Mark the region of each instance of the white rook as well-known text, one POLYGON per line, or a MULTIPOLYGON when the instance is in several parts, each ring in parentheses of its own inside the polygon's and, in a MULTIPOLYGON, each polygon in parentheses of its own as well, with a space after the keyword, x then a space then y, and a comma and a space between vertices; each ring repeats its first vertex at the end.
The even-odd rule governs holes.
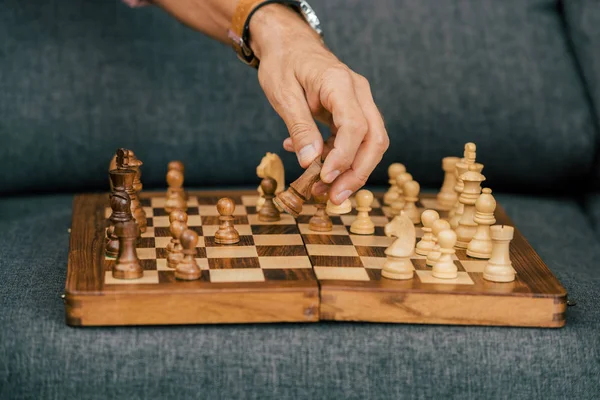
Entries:
POLYGON ((484 270, 484 279, 495 282, 509 282, 514 281, 516 272, 512 266, 512 263, 510 259, 510 243, 514 236, 514 228, 510 226, 500 225, 495 225, 489 228, 493 244, 492 254, 484 270))

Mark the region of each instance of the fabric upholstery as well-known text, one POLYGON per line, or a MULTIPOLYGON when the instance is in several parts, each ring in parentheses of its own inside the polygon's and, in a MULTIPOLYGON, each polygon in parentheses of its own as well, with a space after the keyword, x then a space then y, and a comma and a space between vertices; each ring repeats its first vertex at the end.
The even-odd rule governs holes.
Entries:
MULTIPOLYGON (((153 7, 131 9, 117 1, 42 0, 32 1, 4 0, 0 17, 0 134, 4 142, 0 149, 0 169, 11 172, 0 176, 0 192, 106 189, 107 163, 116 147, 130 147, 145 161, 144 182, 148 187, 163 185, 167 161, 181 158, 188 167, 186 177, 189 186, 255 183, 255 166, 266 151, 279 152, 287 131, 262 94, 254 71, 238 62, 230 49, 191 31, 153 7)), ((556 0, 415 1, 405 0, 349 1, 312 1, 324 25, 328 45, 350 66, 370 79, 374 96, 386 120, 392 145, 370 183, 386 182, 385 169, 391 161, 403 161, 423 185, 440 184, 442 156, 459 155, 466 140, 476 141, 487 178, 494 188, 542 189, 583 177, 591 170, 596 136, 584 87, 568 48, 556 0)), ((301 173, 293 156, 285 157, 289 179, 301 173)))
POLYGON ((564 11, 568 33, 572 41, 573 48, 576 55, 585 80, 585 84, 589 93, 598 123, 600 125, 600 31, 600 4, 594 0, 569 0, 563 2, 564 11))
POLYGON ((71 196, 16 197, 0 200, 0 297, 0 398, 76 398, 97 399, 116 398, 139 399, 164 398, 255 399, 312 398, 382 399, 419 398, 556 398, 593 399, 600 390, 600 308, 598 263, 600 248, 584 213, 575 201, 498 195, 498 199, 578 304, 568 310, 566 327, 558 330, 537 329, 342 323, 114 328, 70 328, 64 324, 64 311, 60 296, 64 288, 71 210, 71 196))

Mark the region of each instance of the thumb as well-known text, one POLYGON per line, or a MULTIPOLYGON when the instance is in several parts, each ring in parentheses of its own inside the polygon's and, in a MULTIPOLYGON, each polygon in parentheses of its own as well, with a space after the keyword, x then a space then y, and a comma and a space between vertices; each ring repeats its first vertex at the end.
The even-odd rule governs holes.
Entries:
POLYGON ((265 91, 266 95, 274 109, 282 118, 289 132, 292 146, 300 164, 304 168, 308 167, 310 163, 320 156, 323 150, 323 139, 311 113, 302 89, 297 82, 288 83, 279 88, 278 93, 269 93, 265 91))

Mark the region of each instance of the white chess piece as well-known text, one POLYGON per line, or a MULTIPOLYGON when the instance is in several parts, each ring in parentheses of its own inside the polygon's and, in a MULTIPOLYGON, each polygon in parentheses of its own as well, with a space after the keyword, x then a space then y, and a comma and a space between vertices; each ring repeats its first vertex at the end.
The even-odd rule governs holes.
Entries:
POLYGON ((437 196, 437 209, 445 211, 452 209, 456 203, 458 199, 455 189, 456 181, 456 164, 461 160, 457 157, 446 157, 442 159, 442 168, 445 174, 442 186, 437 196))
POLYGON ((406 214, 409 219, 414 223, 412 224, 418 224, 420 221, 420 214, 416 206, 416 202, 419 200, 420 186, 418 182, 412 180, 405 183, 403 187, 404 198, 405 202, 402 212, 406 214))
POLYGON ((474 235, 467 248, 467 255, 471 257, 483 259, 489 259, 492 253, 493 245, 490 233, 490 226, 495 223, 494 212, 496 208, 496 201, 492 195, 492 190, 488 188, 484 188, 481 195, 480 195, 475 204, 476 213, 473 221, 478 224, 474 235))
POLYGON ((452 258, 453 254, 455 253, 454 246, 456 242, 456 235, 454 231, 450 230, 443 230, 438 235, 438 243, 440 247, 441 256, 432 269, 432 276, 436 278, 445 279, 453 279, 458 277, 458 270, 452 258))
POLYGON ((406 182, 413 180, 412 174, 405 172, 399 174, 396 178, 396 184, 397 188, 396 188, 398 195, 391 205, 391 214, 394 216, 399 215, 403 209, 405 202, 403 190, 403 187, 406 182))
POLYGON ((493 246, 492 255, 484 269, 483 278, 489 281, 498 282, 510 282, 515 280, 516 272, 512 266, 512 263, 510 259, 510 242, 514 236, 514 228, 510 226, 498 225, 494 225, 490 229, 493 246))
POLYGON ((332 215, 341 215, 346 214, 352 211, 352 207, 351 200, 348 198, 343 202, 340 205, 336 205, 329 200, 327 201, 326 210, 327 214, 332 215))
POLYGON ((358 214, 356 218, 352 223, 350 229, 351 233, 363 235, 369 235, 374 233, 375 227, 369 215, 369 211, 373 210, 371 207, 374 198, 372 192, 364 189, 357 192, 355 198, 357 205, 358 214))
POLYGON ((483 169, 483 165, 475 162, 476 160, 476 145, 471 142, 465 144, 463 157, 456 165, 456 177, 457 177, 455 189, 457 196, 457 201, 453 209, 449 211, 450 224, 453 230, 457 228, 463 212, 463 204, 458 200, 464 188, 464 183, 460 177, 469 170, 469 165, 476 165, 476 171, 480 173, 483 169))
POLYGON ((406 172, 406 169, 404 165, 400 163, 394 163, 389 166, 388 170, 389 182, 390 186, 389 190, 385 194, 383 200, 384 204, 390 206, 397 199, 399 194, 397 188, 397 184, 396 179, 399 174, 406 172))
POLYGON ((438 212, 434 210, 425 210, 421 215, 421 221, 423 226, 422 231, 423 229, 424 234, 420 241, 417 243, 415 251, 417 255, 427 256, 430 251, 435 247, 435 241, 432 232, 432 226, 434 222, 440 218, 438 212))
POLYGON ((451 229, 448 221, 440 219, 433 222, 432 229, 432 235, 435 241, 435 245, 433 249, 428 253, 426 263, 427 266, 433 267, 439 259, 441 255, 440 247, 437 241, 437 237, 441 231, 451 229))
POLYGON ((397 216, 385 226, 385 234, 389 237, 398 237, 385 251, 387 257, 382 269, 382 276, 389 279, 404 280, 413 278, 414 274, 414 267, 410 258, 414 254, 414 250, 416 241, 416 232, 413 222, 403 213, 397 216))
POLYGON ((475 204, 481 193, 481 183, 486 179, 483 175, 475 170, 478 168, 473 164, 471 164, 468 171, 461 176, 464 186, 461 194, 459 200, 463 206, 462 214, 460 218, 458 226, 455 230, 457 237, 456 247, 460 249, 466 249, 469 243, 475 234, 477 229, 477 224, 474 220, 475 214, 475 204))

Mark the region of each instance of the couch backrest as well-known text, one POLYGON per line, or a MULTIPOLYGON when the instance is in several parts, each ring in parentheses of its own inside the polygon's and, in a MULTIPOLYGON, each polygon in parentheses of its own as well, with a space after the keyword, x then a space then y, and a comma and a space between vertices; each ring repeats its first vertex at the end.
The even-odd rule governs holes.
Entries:
MULTIPOLYGON (((66 190, 80 191, 106 188, 108 162, 116 147, 132 148, 144 162, 145 187, 163 186, 167 161, 181 158, 187 165, 186 186, 255 184, 255 167, 267 150, 282 153, 281 143, 288 133, 262 94, 254 71, 239 63, 230 49, 187 29, 156 8, 130 9, 118 2, 67 0, 26 1, 5 0, 0 15, 0 134, 3 140, 0 150, 0 189, 4 192, 66 190)), ((402 161, 424 186, 440 184, 442 156, 461 154, 464 142, 475 140, 490 188, 556 188, 588 174, 592 169, 598 132, 582 79, 571 51, 556 0, 517 0, 443 1, 434 0, 312 1, 322 21, 328 44, 347 64, 370 79, 375 99, 385 117, 392 145, 370 183, 385 183, 388 163, 402 161)), ((288 180, 301 173, 293 156, 285 156, 288 180)))

